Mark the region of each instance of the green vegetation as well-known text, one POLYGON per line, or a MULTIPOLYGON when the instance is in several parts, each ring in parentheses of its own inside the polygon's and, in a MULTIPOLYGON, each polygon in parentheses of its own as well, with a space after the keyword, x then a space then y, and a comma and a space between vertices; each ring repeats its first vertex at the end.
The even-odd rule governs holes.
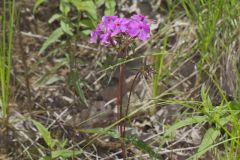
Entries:
POLYGON ((0 160, 2 155, 7 159, 38 159, 43 160, 66 159, 116 159, 121 158, 121 144, 125 143, 127 159, 190 159, 198 159, 235 160, 240 159, 240 124, 239 120, 240 110, 240 38, 240 0, 181 0, 161 1, 155 0, 149 1, 79 0, 59 0, 54 2, 50 0, 35 0, 35 3, 4 0, 0 4, 0 100, 1 111, 0 118, 0 160), (116 15, 129 17, 135 12, 143 12, 152 22, 152 34, 150 40, 146 42, 139 42, 130 46, 128 55, 122 59, 110 48, 89 43, 89 35, 104 15, 116 15), (124 86, 123 111, 127 110, 127 114, 118 119, 115 113, 117 82, 119 75, 116 68, 123 64, 126 66, 126 70, 124 86), (124 123, 126 127, 125 136, 119 135, 117 126, 124 123), (19 59, 21 52, 25 55, 26 63, 19 59), (25 84, 24 80, 28 75, 29 85, 25 84), (28 102, 26 93, 27 87, 29 93, 28 102), (24 70, 23 63, 30 69, 24 70), (20 50, 17 41, 21 41, 20 50), (17 17, 19 11, 23 16, 17 17), (7 149, 3 151, 5 145, 7 149))
POLYGON ((7 122, 9 111, 10 91, 10 80, 11 70, 12 60, 13 44, 14 32, 15 12, 15 1, 10 1, 4 0, 3 3, 3 14, 0 18, 1 22, 1 30, 0 35, 1 39, 0 44, 0 73, 1 93, 1 99, 2 119, 5 125, 7 122))

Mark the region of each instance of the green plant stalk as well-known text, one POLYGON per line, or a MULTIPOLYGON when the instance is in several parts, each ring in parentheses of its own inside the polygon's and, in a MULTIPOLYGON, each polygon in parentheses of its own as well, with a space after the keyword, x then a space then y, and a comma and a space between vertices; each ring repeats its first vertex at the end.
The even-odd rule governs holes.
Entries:
POLYGON ((154 56, 155 64, 155 69, 157 70, 157 74, 155 74, 153 84, 153 97, 156 97, 158 94, 158 82, 159 82, 163 67, 163 62, 164 56, 163 54, 159 54, 159 55, 154 56))
POLYGON ((1 105, 4 123, 7 123, 9 108, 8 103, 9 105, 9 100, 10 92, 9 94, 10 80, 10 76, 12 61, 13 35, 14 27, 15 7, 15 0, 10 1, 4 0, 3 3, 3 12, 2 33, 1 39, 0 60, 0 73, 1 93, 1 105), (10 16, 9 23, 7 23, 7 14, 8 12, 10 16), (8 33, 7 30, 7 26, 8 28, 8 33), (8 6, 7 4, 8 1, 8 6))
MULTIPOLYGON (((160 54, 161 55, 154 55, 155 65, 155 70, 158 72, 154 75, 153 82, 153 98, 157 97, 159 93, 158 91, 159 89, 158 85, 162 71, 163 63, 164 56, 160 54)), ((150 114, 152 115, 156 112, 157 102, 156 105, 154 107, 150 108, 150 114)))
POLYGON ((5 108, 4 110, 5 102, 4 104, 5 96, 5 83, 4 85, 5 81, 4 82, 5 78, 5 72, 4 74, 5 68, 5 60, 6 44, 6 20, 7 22, 6 17, 7 16, 6 9, 7 11, 6 6, 6 0, 4 0, 3 5, 3 12, 2 33, 1 51, 0 64, 1 64, 0 66, 0 70, 1 86, 1 103, 3 104, 1 104, 3 116, 3 120, 5 116, 4 112, 5 108))
MULTIPOLYGON (((164 48, 161 52, 160 50, 160 54, 154 55, 155 71, 158 71, 156 72, 158 73, 154 74, 153 83, 153 98, 157 97, 159 93, 158 92, 159 89, 158 84, 161 77, 164 66, 164 59, 165 55, 164 53, 166 49, 168 40, 168 34, 166 34, 164 38, 163 47, 164 48)), ((155 113, 156 109, 157 106, 150 108, 150 113, 153 115, 155 113)))

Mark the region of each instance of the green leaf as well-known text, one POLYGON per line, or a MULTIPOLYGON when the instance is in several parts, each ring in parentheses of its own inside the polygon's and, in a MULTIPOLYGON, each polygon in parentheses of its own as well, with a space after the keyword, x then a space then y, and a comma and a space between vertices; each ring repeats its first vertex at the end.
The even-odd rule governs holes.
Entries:
POLYGON ((196 160, 198 159, 212 147, 209 147, 213 144, 216 139, 220 134, 220 130, 216 130, 216 129, 211 128, 207 130, 198 149, 197 153, 190 158, 188 159, 196 159, 196 160))
POLYGON ((65 140, 58 140, 58 142, 57 142, 61 149, 63 149, 66 145, 68 143, 68 139, 63 139, 65 140))
POLYGON ((53 76, 51 77, 46 77, 49 79, 45 80, 47 81, 43 83, 46 85, 51 85, 58 81, 63 80, 65 79, 61 76, 53 76))
POLYGON ((71 2, 73 6, 79 11, 83 10, 82 4, 82 0, 70 0, 70 4, 71 2))
POLYGON ((240 101, 235 100, 230 102, 229 101, 229 105, 232 110, 240 110, 240 101))
POLYGON ((55 21, 61 18, 63 16, 60 14, 55 14, 49 19, 48 23, 50 23, 50 24, 55 21))
POLYGON ((44 43, 39 52, 40 52, 40 54, 44 52, 42 51, 46 51, 44 50, 50 46, 48 45, 52 45, 51 44, 56 42, 64 33, 62 29, 60 28, 58 28, 54 31, 53 31, 46 41, 44 43))
POLYGON ((48 1, 49 0, 35 0, 35 4, 33 10, 34 13, 38 7, 42 4, 48 1))
POLYGON ((127 136, 125 141, 127 142, 125 143, 130 143, 134 145, 138 148, 144 152, 149 154, 152 158, 160 158, 158 154, 154 152, 150 146, 143 141, 138 138, 139 137, 133 136, 127 136))
POLYGON ((105 0, 105 15, 114 15, 116 6, 116 4, 115 0, 105 0))
POLYGON ((70 11, 70 9, 69 0, 60 0, 60 4, 59 7, 60 11, 65 15, 63 16, 67 16, 70 11))
POLYGON ((43 157, 42 157, 38 160, 51 160, 53 159, 49 156, 45 156, 43 157))
POLYGON ((93 1, 84 1, 83 4, 82 4, 85 9, 85 10, 89 15, 92 19, 97 20, 97 10, 95 4, 94 5, 93 1))
POLYGON ((55 66, 50 69, 52 70, 50 70, 42 76, 36 81, 36 84, 43 85, 50 85, 58 81, 63 80, 65 79, 63 78, 65 77, 56 75, 56 73, 58 70, 59 69, 64 66, 68 64, 68 62, 66 58, 62 58, 55 66))
POLYGON ((54 151, 51 153, 52 157, 52 159, 55 159, 60 157, 63 158, 68 158, 72 157, 77 156, 83 153, 83 151, 82 150, 78 151, 76 151, 64 149, 65 150, 60 150, 54 151))
POLYGON ((205 84, 203 84, 201 88, 201 97, 203 102, 206 101, 207 97, 207 93, 205 84))
POLYGON ((86 99, 85 94, 84 96, 84 91, 82 90, 81 83, 82 85, 80 78, 75 82, 75 86, 76 90, 81 102, 82 102, 86 105, 88 105, 86 99))
POLYGON ((81 35, 84 36, 89 36, 92 31, 93 30, 86 29, 88 30, 85 30, 81 31, 81 35))
POLYGON ((86 11, 91 18, 95 20, 97 20, 97 13, 96 9, 97 10, 95 5, 92 0, 87 0, 83 1, 79 0, 71 0, 71 3, 76 7, 79 12, 82 11, 86 11))
POLYGON ((173 125, 168 129, 167 130, 164 135, 164 136, 168 136, 172 133, 176 131, 178 129, 182 127, 197 123, 200 123, 208 120, 207 116, 194 116, 196 117, 191 117, 184 120, 182 120, 178 122, 173 125))
POLYGON ((88 133, 96 133, 101 135, 105 134, 106 135, 112 136, 114 138, 119 138, 119 135, 117 131, 112 129, 106 128, 96 128, 92 129, 84 129, 80 130, 81 132, 88 133))
POLYGON ((40 123, 34 120, 32 120, 34 124, 37 128, 39 132, 39 133, 46 143, 51 149, 54 147, 55 143, 50 134, 50 133, 47 128, 46 128, 40 123))
POLYGON ((89 19, 84 19, 79 22, 80 23, 80 27, 81 25, 82 27, 91 29, 95 27, 91 20, 89 19))
POLYGON ((96 6, 99 7, 105 3, 105 0, 96 0, 96 6))
POLYGON ((61 21, 60 24, 63 31, 71 36, 73 36, 72 29, 69 24, 68 24, 63 21, 61 21))

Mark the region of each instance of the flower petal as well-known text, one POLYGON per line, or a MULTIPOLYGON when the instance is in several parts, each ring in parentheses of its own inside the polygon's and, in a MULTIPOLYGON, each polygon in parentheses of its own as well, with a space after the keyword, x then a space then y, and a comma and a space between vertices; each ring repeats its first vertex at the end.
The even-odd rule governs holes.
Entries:
POLYGON ((149 39, 150 35, 147 33, 143 31, 140 31, 138 37, 140 40, 145 41, 148 39, 149 39))
POLYGON ((96 43, 97 41, 98 36, 97 35, 95 31, 92 31, 91 34, 90 43, 96 43))

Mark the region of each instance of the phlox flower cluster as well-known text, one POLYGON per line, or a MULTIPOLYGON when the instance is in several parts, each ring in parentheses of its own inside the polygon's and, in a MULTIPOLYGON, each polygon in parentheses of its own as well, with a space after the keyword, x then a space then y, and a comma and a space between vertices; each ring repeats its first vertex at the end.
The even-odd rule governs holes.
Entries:
POLYGON ((106 45, 113 45, 117 43, 116 39, 121 36, 136 39, 138 39, 142 41, 146 41, 150 36, 150 25, 147 20, 145 16, 140 14, 136 14, 128 18, 123 18, 116 16, 104 16, 94 31, 92 31, 91 36, 90 42, 93 43, 97 43, 99 40, 101 44, 106 45))

